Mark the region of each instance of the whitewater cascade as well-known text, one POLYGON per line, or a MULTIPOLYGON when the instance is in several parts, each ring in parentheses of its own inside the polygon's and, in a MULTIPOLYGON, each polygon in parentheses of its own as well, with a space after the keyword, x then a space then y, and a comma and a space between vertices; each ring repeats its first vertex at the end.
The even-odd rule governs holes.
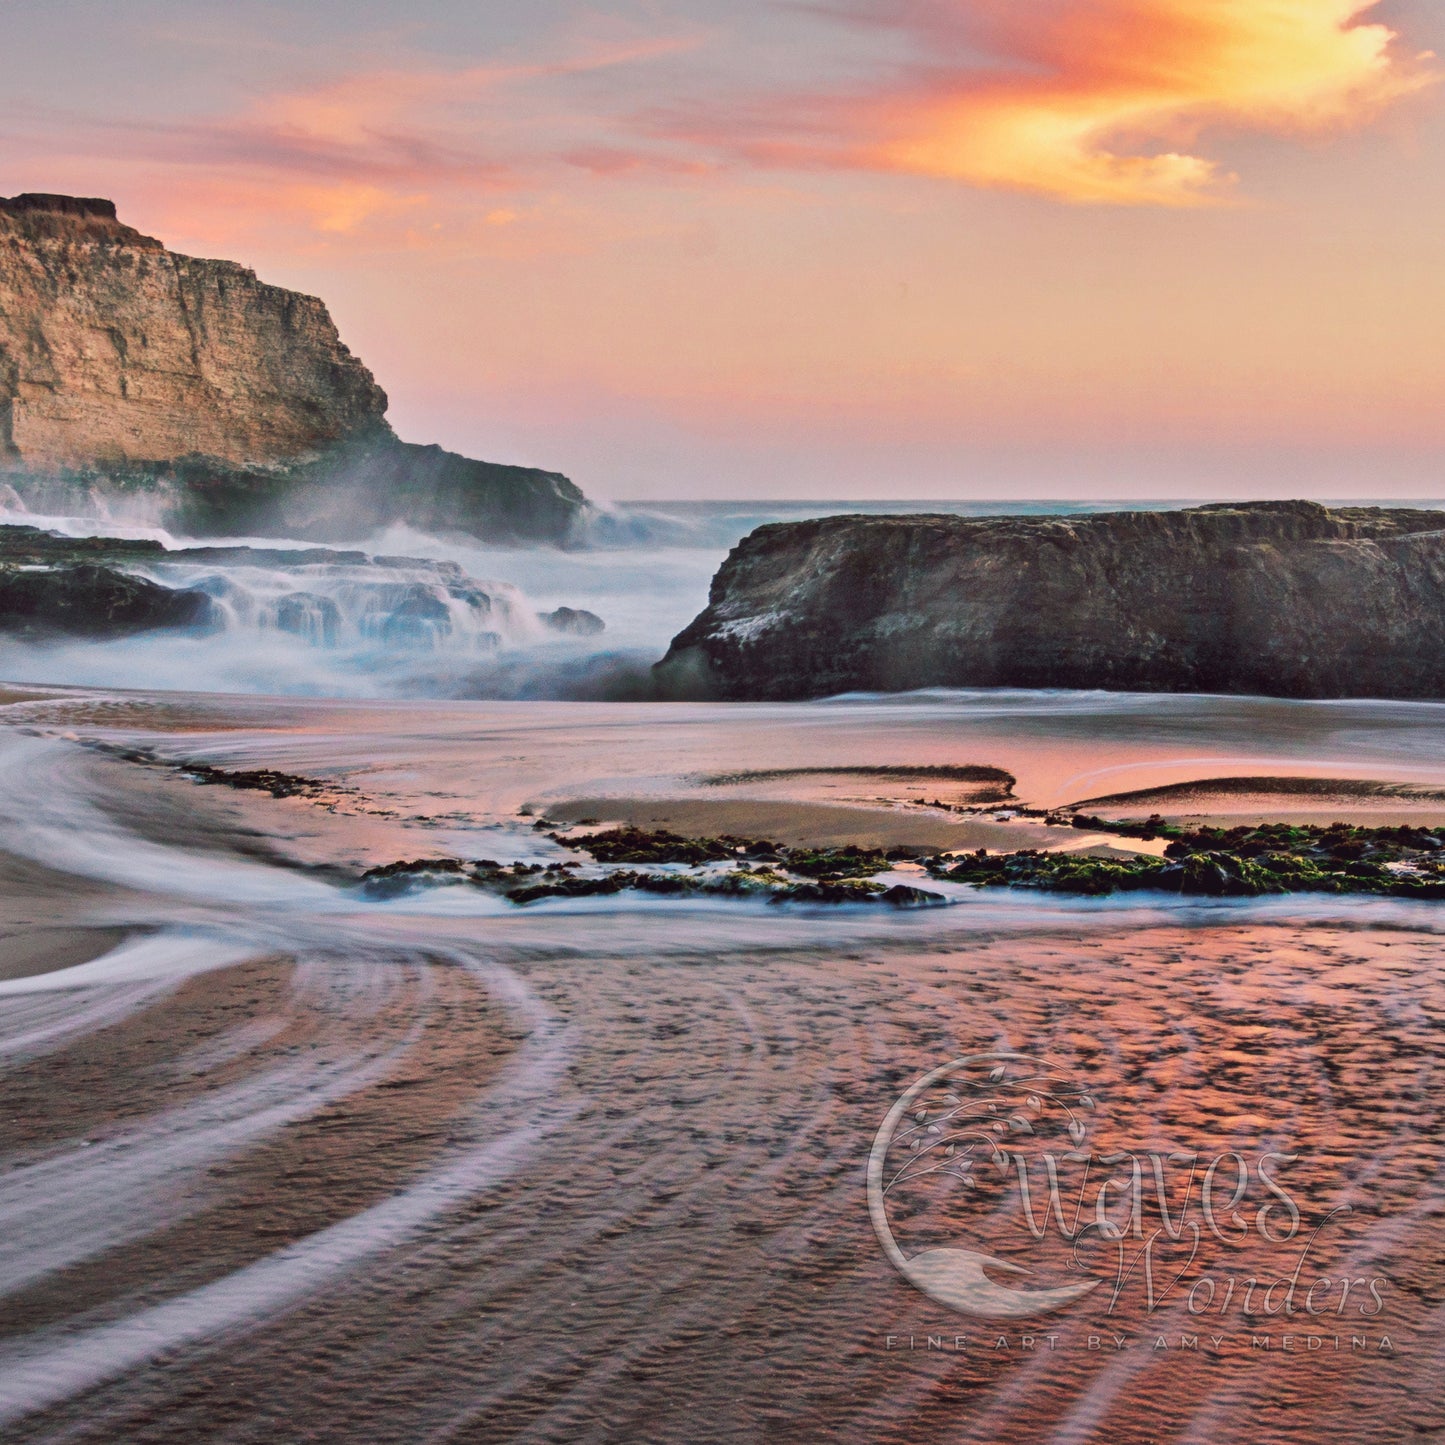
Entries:
POLYGON ((473 581, 454 563, 319 550, 304 552, 251 552, 247 549, 201 548, 177 553, 176 558, 131 570, 164 586, 203 593, 212 600, 213 626, 222 632, 280 632, 319 648, 389 652, 448 652, 471 656, 493 654, 502 647, 541 643, 549 631, 517 587, 509 583, 473 581))

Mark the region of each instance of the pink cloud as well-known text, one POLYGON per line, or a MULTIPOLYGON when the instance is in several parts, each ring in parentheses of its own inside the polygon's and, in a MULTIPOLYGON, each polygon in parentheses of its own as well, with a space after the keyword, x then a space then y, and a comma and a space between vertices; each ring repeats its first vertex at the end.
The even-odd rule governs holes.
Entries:
MULTIPOLYGON (((607 175, 636 165, 633 157, 613 159, 606 146, 578 144, 578 133, 596 127, 567 114, 555 115, 535 93, 550 82, 656 61, 697 47, 697 36, 667 36, 594 44, 558 59, 445 68, 432 64, 367 69, 322 83, 265 94, 232 113, 183 121, 99 120, 49 109, 9 107, 8 137, 13 154, 26 154, 65 171, 99 162, 143 191, 171 192, 173 208, 203 202, 202 230, 229 215, 240 228, 298 228, 333 237, 370 231, 415 245, 414 213, 424 208, 451 230, 476 222, 496 227, 499 199, 521 197, 562 165, 607 175), (188 179, 177 185, 176 169, 184 168, 188 179)), ((663 168, 681 172, 706 168, 661 158, 663 168)), ((504 207, 515 222, 523 211, 504 207)))

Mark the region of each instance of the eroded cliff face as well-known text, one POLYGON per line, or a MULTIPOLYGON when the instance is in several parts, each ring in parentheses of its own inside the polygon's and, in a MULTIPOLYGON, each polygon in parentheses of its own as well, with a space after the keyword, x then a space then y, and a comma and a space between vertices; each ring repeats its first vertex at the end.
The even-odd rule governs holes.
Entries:
POLYGON ((343 343, 322 301, 265 284, 240 264, 179 256, 118 222, 111 202, 56 197, 21 197, 0 203, 0 447, 13 463, 31 469, 156 462, 194 454, 241 465, 283 462, 383 426, 387 400, 370 373, 343 343))
POLYGON ((370 527, 398 521, 505 542, 566 541, 587 509, 584 496, 565 476, 529 468, 500 466, 398 441, 385 421, 387 398, 365 366, 347 349, 321 300, 268 285, 237 263, 182 257, 120 222, 108 200, 28 194, 0 202, 0 483, 36 509, 64 511, 139 509, 151 519, 186 531, 283 533, 328 539, 360 537, 370 527))
POLYGON ((1300 697, 1445 698, 1445 513, 1285 503, 1222 505, 1178 512, 1030 518, 842 517, 759 528, 736 548, 714 579, 708 608, 676 638, 656 674, 671 693, 741 699, 803 698, 857 690, 897 691, 934 686, 1056 688, 1229 693, 1300 697))

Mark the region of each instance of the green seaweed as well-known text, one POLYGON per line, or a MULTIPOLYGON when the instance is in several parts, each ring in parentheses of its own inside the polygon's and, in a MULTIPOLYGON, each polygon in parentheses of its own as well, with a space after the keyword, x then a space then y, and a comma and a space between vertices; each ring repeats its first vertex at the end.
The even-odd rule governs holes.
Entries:
MULTIPOLYGON (((1185 830, 1170 826, 1165 856, 1103 857, 1029 849, 1005 854, 976 853, 921 858, 924 868, 935 879, 982 888, 1030 889, 1096 897, 1150 890, 1202 897, 1253 897, 1299 893, 1355 894, 1445 900, 1445 829, 1401 827, 1363 828, 1337 823, 1324 827, 1275 824, 1185 830)), ((586 852, 612 870, 598 876, 581 876, 576 861, 503 865, 491 860, 426 859, 393 863, 369 870, 360 880, 372 897, 389 897, 420 887, 455 881, 493 890, 519 906, 550 899, 610 896, 629 891, 676 897, 757 897, 779 904, 881 904, 903 908, 944 902, 938 893, 903 885, 886 886, 873 878, 901 859, 918 857, 916 849, 794 848, 768 841, 733 837, 689 838, 665 831, 625 828, 579 838, 552 835, 559 844, 586 852), (662 865, 681 865, 692 871, 654 871, 662 865)), ((1152 818, 1145 825, 1103 823, 1103 830, 1121 834, 1144 825, 1159 836, 1160 823, 1152 818)), ((1093 829, 1103 821, 1090 819, 1083 826, 1093 829)))
POLYGON ((1148 889, 1200 896, 1254 896, 1289 893, 1345 893, 1432 899, 1445 897, 1445 831, 1408 826, 1360 827, 1335 822, 1325 827, 1282 824, 1244 825, 1186 830, 1154 818, 1140 824, 1076 817, 1075 826, 1124 836, 1169 838, 1164 857, 1109 859, 1028 850, 1006 855, 978 854, 929 860, 927 866, 932 876, 980 887, 1023 887, 1095 895, 1148 889))
MULTIPOLYGON (((619 866, 600 876, 577 876, 578 862, 502 865, 492 860, 426 859, 399 861, 367 870, 359 880, 369 897, 385 899, 445 883, 464 883, 494 891, 522 906, 548 899, 602 897, 632 891, 675 897, 759 897, 774 903, 881 903, 896 907, 916 907, 944 902, 940 894, 900 885, 886 887, 862 875, 888 870, 891 854, 852 847, 841 849, 788 849, 771 842, 735 839, 688 839, 674 834, 636 829, 621 829, 583 839, 557 841, 584 849, 602 864, 687 864, 693 872, 661 871, 619 866), (727 859, 733 868, 719 872, 712 865, 727 859)), ((894 850, 895 855, 912 856, 909 850, 894 850)))
POLYGON ((551 834, 555 841, 587 853, 602 864, 680 864, 696 866, 712 862, 736 860, 775 865, 800 876, 821 881, 839 881, 869 877, 888 870, 894 861, 915 856, 916 849, 868 849, 850 845, 839 848, 793 848, 771 841, 733 836, 689 838, 667 831, 628 827, 580 837, 551 834))
POLYGON ((505 892, 511 902, 524 905, 549 899, 606 896, 632 891, 668 896, 715 897, 766 897, 770 904, 806 903, 839 904, 880 903, 895 907, 921 906, 944 901, 940 895, 909 887, 889 887, 859 880, 789 883, 777 877, 742 869, 719 875, 656 874, 623 869, 597 878, 569 878, 542 882, 505 892))

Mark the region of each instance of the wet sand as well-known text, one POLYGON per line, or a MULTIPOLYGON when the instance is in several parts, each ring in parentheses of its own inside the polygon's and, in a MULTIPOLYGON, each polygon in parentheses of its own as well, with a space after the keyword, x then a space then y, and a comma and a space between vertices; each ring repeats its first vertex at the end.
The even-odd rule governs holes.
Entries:
POLYGON ((1081 800, 1076 806, 1084 812, 1098 812, 1110 818, 1141 819, 1156 813, 1172 821, 1187 821, 1205 826, 1233 826, 1243 823, 1327 824, 1336 820, 1358 826, 1431 826, 1445 823, 1445 791, 1366 779, 1259 777, 1194 780, 1163 787, 1081 800))
MULTIPOLYGON (((618 898, 516 910, 467 888, 371 904, 318 869, 395 845, 406 856, 560 856, 520 806, 632 797, 635 807, 781 808, 800 827, 840 826, 830 804, 691 792, 678 780, 829 748, 835 765, 872 747, 998 761, 1036 798, 1112 769, 1247 776, 1259 719, 1221 709, 1215 732, 1168 700, 1099 702, 1091 752, 1069 719, 1020 723, 830 706, 765 710, 454 707, 378 709, 243 700, 227 729, 223 704, 132 698, 17 712, 41 737, 0 728, 0 956, 73 965, 0 982, 0 1435, 11 1442, 414 1441, 1181 1442, 1429 1439, 1445 1430, 1438 1382, 1445 1316, 1444 913, 1429 905, 1325 897, 1213 903, 986 898, 912 914, 618 898), (905 1087, 950 1058, 999 1049, 1047 1056, 1097 1097, 1090 1144, 1098 1153, 1294 1154, 1284 1176, 1310 1226, 1344 1205, 1313 1255, 1321 1274, 1383 1281, 1377 1314, 1246 1314, 1242 1280, 1286 1274, 1297 1254, 1260 1237, 1207 1241, 1175 1292, 1151 1314, 1136 1277, 1111 1312, 1105 1291, 1024 1328, 962 1317, 913 1289, 887 1263, 870 1224, 864 1176, 875 1133, 905 1087), (90 751, 64 735, 144 739, 164 754, 334 778, 357 791, 354 815, 206 786, 90 751), (1180 1296, 1207 1275, 1242 1285, 1213 1315, 1190 1315, 1180 1296), (1190 734, 1171 757, 1159 740, 1185 716, 1190 734)), ((1060 1255, 1031 1239, 997 1175, 978 1196, 946 1191, 900 1224, 910 1248, 975 1246, 1049 1281, 1060 1255)), ((1269 713, 1322 771, 1366 732, 1364 713, 1269 713)), ((1372 763, 1414 777, 1432 738, 1386 715, 1372 763)), ((861 808, 847 827, 1021 828, 903 807, 861 808)))
POLYGON ((29 977, 90 962, 114 949, 126 936, 123 930, 115 928, 57 928, 24 924, 8 929, 0 927, 0 980, 29 977))
MULTIPOLYGON (((575 1113, 504 1182, 443 1213, 423 1236, 382 1251, 291 1308, 249 1323, 242 1347, 193 1345, 10 1427, 9 1440, 176 1441, 251 1429, 330 1440, 729 1439, 916 1441, 1398 1440, 1400 1421, 1445 1429, 1435 1376, 1435 1317, 1445 1300, 1445 1267, 1434 1231, 1442 1156, 1438 1127, 1440 954, 1435 939, 1400 931, 1379 942, 1348 928, 1055 928, 916 951, 856 942, 841 953, 806 945, 731 950, 721 973, 705 932, 670 956, 644 957, 602 921, 587 958, 532 956, 523 976, 573 1032, 566 1070, 546 1099, 575 1113), (1099 1147, 1280 1148, 1305 1160, 1288 1181, 1312 1218, 1345 1201, 1354 1212, 1318 1255, 1321 1271, 1383 1272, 1386 1310, 1370 1321, 1325 1319, 1323 1334, 1348 1336, 1344 1352, 1287 1356, 1278 1341, 1306 1326, 1231 1311, 1207 1324, 1218 1345, 1158 1352, 1154 1342, 1202 1332, 1177 1302, 1151 1317, 1134 1290, 1115 1313, 1092 1301, 1035 1328, 963 1321, 903 1286, 879 1255, 863 1209, 860 1168, 885 1104, 933 1063, 981 1048, 1025 1043, 1076 1070, 1100 1095, 1099 1147), (1250 1344, 1268 1332, 1273 1355, 1250 1344)), ((351 1101, 209 1170, 194 1214, 13 1297, 12 1328, 37 1329, 88 1306, 87 1327, 192 1290, 415 1177, 426 1157, 447 1159, 450 1110, 469 1098, 476 1127, 503 1126, 455 1016, 417 1040, 401 1077, 427 1093, 375 1094, 381 1114, 351 1101)), ((1274 1278, 1294 1262, 1290 1251, 1214 1247, 1187 1280, 1225 1271, 1274 1278)), ((951 1231, 1006 1257, 1033 1260, 1021 1230, 965 1214, 951 1231)), ((438 929, 466 949, 470 929, 456 920, 438 929)), ((152 1027, 152 1067, 170 1054, 152 1027)))
MULTIPOLYGON (((1044 853, 1085 853, 1099 857, 1130 857, 1142 853, 1162 854, 1163 845, 1047 823, 1037 816, 998 821, 1011 808, 959 811, 880 797, 870 806, 739 796, 701 796, 686 798, 577 798, 546 805, 547 819, 569 827, 622 827, 659 829, 692 838, 759 838, 795 847, 916 848, 941 854, 984 849, 1003 854, 1033 848, 1044 853)), ((1445 826, 1445 802, 1434 792, 1402 799, 1363 783, 1356 788, 1259 788, 1255 779, 1225 784, 1183 785, 1079 802, 1077 811, 1114 821, 1141 821, 1153 815, 1186 828, 1232 828, 1277 823, 1322 828, 1334 821, 1365 828, 1445 826)))
MULTIPOLYGON (((163 1279, 166 1294, 196 1290, 385 1199, 425 1172, 475 1128, 471 1107, 516 1047, 505 1021, 467 972, 398 963, 376 978, 374 965, 281 959, 200 975, 133 1015, 87 1034, 48 1056, 43 1081, 14 1071, 0 1079, 0 1112, 12 1120, 7 1147, 36 1161, 82 1137, 86 1152, 43 1226, 35 1220, 24 1256, 0 1245, 0 1280, 6 1294, 0 1338, 21 1336, 82 1315, 89 1323, 122 1318, 163 1279), (141 1221, 115 1217, 150 1188, 160 1191, 159 1203, 141 1221), (160 1131, 153 1116, 159 1084, 170 1128, 160 1131), (268 1108, 273 1116, 257 1129, 248 1125, 268 1108), (305 1075, 295 1076, 296 1057, 306 1058, 305 1075)), ((14 1208, 24 1165, 0 1192, 14 1208)))
POLYGON ((872 809, 811 803, 745 799, 678 798, 656 799, 583 798, 548 805, 547 817, 572 825, 591 818, 600 824, 618 824, 669 831, 687 836, 733 836, 763 839, 794 846, 834 847, 852 845, 874 848, 911 847, 934 851, 986 848, 994 850, 1050 846, 1079 846, 1080 833, 1066 828, 1043 829, 1042 825, 996 822, 958 814, 880 807, 872 809))
MULTIPOLYGON (((727 778, 725 788, 708 778, 688 797, 587 797, 547 803, 546 818, 568 825, 621 826, 666 830, 689 837, 733 836, 766 839, 793 846, 894 848, 908 847, 931 851, 1009 851, 1086 852, 1096 856, 1125 856, 1159 849, 1015 814, 1017 808, 1030 806, 1027 798, 985 807, 972 801, 979 789, 955 784, 953 800, 933 796, 943 790, 920 778, 870 796, 881 780, 865 771, 840 768, 825 772, 800 770, 727 778), (839 800, 819 800, 820 791, 839 800)), ((1075 811, 1115 821, 1141 821, 1153 816, 1188 827, 1229 827, 1270 823, 1323 826, 1336 821, 1362 826, 1445 826, 1445 791, 1365 780, 1264 777, 1191 780, 1154 789, 1083 799, 1058 811, 1065 818, 1075 811)))

